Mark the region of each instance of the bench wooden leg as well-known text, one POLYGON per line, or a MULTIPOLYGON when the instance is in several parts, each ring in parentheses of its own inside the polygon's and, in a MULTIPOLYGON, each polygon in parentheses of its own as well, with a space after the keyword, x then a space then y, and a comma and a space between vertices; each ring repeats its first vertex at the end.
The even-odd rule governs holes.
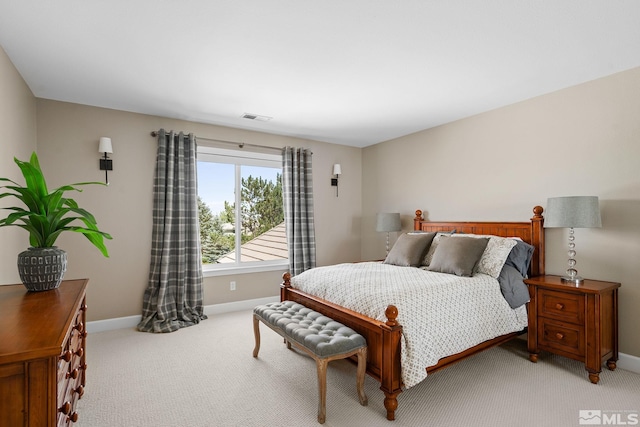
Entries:
POLYGON ((316 359, 317 369, 319 396, 318 414, 317 418, 319 423, 322 424, 325 422, 326 416, 326 376, 328 361, 327 359, 316 359))
POLYGON ((357 369, 356 381, 358 396, 359 396, 360 404, 364 406, 368 405, 368 400, 364 390, 364 384, 366 371, 367 351, 367 347, 364 347, 358 351, 357 356, 357 362, 358 360, 357 369))
POLYGON ((259 323, 259 319, 255 314, 253 317, 253 323, 255 342, 255 346, 253 352, 253 357, 257 357, 258 355, 259 350, 260 346, 260 338, 259 323))

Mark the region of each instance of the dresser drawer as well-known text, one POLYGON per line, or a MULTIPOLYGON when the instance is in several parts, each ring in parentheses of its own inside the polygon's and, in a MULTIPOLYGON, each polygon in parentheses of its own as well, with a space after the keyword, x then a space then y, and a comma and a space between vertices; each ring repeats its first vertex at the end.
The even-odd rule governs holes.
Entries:
POLYGON ((547 349, 551 351, 555 351, 561 354, 562 352, 583 358, 585 354, 585 329, 583 325, 577 325, 544 318, 540 318, 538 326, 538 342, 541 348, 547 349))
POLYGON ((537 308, 539 316, 576 324, 583 325, 585 318, 585 305, 583 295, 556 291, 545 289, 538 289, 537 308))

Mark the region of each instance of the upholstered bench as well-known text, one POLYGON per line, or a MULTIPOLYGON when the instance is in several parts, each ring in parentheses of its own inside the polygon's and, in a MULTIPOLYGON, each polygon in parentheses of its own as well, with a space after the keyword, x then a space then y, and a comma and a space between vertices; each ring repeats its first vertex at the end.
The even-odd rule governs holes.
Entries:
POLYGON ((253 356, 257 358, 260 346, 259 321, 263 323, 285 338, 288 349, 292 345, 308 354, 316 361, 319 392, 318 420, 321 424, 325 422, 326 414, 326 373, 328 362, 357 355, 357 373, 356 377, 357 390, 361 405, 367 405, 367 398, 364 389, 364 379, 366 368, 366 357, 367 347, 364 337, 342 324, 302 305, 291 301, 284 301, 254 307, 253 318, 255 341, 253 356))

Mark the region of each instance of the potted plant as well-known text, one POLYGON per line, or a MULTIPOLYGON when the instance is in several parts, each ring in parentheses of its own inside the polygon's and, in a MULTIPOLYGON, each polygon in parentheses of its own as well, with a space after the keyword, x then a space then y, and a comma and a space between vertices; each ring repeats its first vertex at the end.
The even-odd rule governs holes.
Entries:
POLYGON ((57 288, 62 280, 67 267, 67 253, 54 245, 56 240, 63 231, 81 232, 105 257, 109 256, 103 238, 111 239, 110 235, 99 230, 94 216, 84 209, 80 208, 73 199, 63 197, 66 191, 83 191, 76 186, 92 184, 106 185, 99 182, 85 182, 62 186, 49 192, 35 151, 28 162, 13 159, 22 172, 26 185, 22 186, 9 178, 0 178, 0 182, 11 184, 0 186, 0 198, 15 197, 23 203, 25 207, 6 207, 2 209, 13 211, 0 221, 0 227, 9 226, 16 226, 27 230, 31 247, 18 255, 18 269, 22 281, 29 291, 42 291, 57 288), (84 226, 76 225, 80 221, 84 226))

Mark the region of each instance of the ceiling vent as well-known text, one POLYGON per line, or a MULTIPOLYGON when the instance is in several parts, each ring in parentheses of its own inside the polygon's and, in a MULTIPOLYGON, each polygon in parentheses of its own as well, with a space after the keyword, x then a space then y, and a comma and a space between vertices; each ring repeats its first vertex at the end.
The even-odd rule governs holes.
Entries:
POLYGON ((269 121, 273 118, 271 117, 248 113, 244 113, 241 117, 245 119, 260 121, 269 121))

